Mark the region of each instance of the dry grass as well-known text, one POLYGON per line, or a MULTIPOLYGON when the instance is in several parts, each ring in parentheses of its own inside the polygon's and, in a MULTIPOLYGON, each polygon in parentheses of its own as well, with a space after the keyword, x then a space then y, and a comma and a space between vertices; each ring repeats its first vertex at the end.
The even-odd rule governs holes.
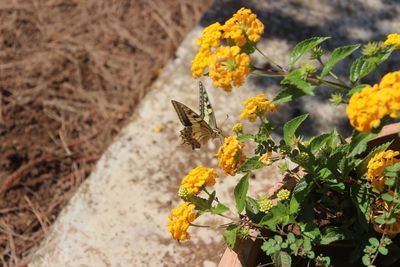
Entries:
POLYGON ((0 263, 4 266, 25 266, 29 261, 30 249, 43 239, 58 213, 79 185, 88 175, 96 162, 132 112, 159 70, 174 53, 177 46, 186 34, 196 23, 211 1, 177 0, 173 1, 151 0, 80 0, 21 0, 17 1, 1 1, 0 6, 0 190, 0 263))

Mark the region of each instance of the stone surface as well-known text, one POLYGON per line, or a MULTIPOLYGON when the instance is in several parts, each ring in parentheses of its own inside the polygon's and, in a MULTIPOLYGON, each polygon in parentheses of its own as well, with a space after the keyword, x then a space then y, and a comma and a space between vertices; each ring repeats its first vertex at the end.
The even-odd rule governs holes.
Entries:
MULTIPOLYGON (((188 36, 177 52, 176 58, 168 64, 141 103, 127 126, 97 164, 97 168, 79 190, 54 224, 50 233, 33 256, 31 266, 216 266, 224 250, 220 230, 190 227, 192 241, 181 243, 172 241, 166 227, 168 212, 180 202, 176 194, 180 181, 190 169, 199 165, 216 167, 215 152, 220 143, 217 139, 196 151, 180 144, 178 133, 181 126, 169 100, 174 99, 198 110, 198 83, 190 76, 190 62, 195 52, 194 39, 200 35, 202 27, 215 20, 221 21, 241 6, 248 6, 261 16, 266 26, 265 38, 260 43, 260 48, 281 64, 287 61, 294 42, 313 35, 333 35, 340 38, 332 43, 336 45, 344 45, 352 42, 352 37, 358 41, 366 41, 370 38, 382 38, 388 33, 398 28, 398 22, 390 15, 400 7, 392 1, 385 4, 381 1, 326 1, 217 1, 205 17, 201 25, 188 36), (154 127, 161 127, 161 132, 154 131, 154 127), (366 20, 365 11, 372 15, 366 20)), ((334 126, 345 132, 349 130, 344 119, 344 107, 340 107, 339 112, 327 102, 328 93, 319 90, 316 98, 304 98, 288 106, 282 106, 272 119, 281 125, 289 118, 307 112, 311 112, 311 118, 301 132, 305 136, 330 129, 334 126)), ((243 88, 237 89, 231 94, 213 88, 209 79, 203 79, 214 107, 218 123, 226 134, 239 117, 242 100, 266 90, 270 96, 277 92, 277 82, 258 77, 250 77, 243 88)), ((280 178, 276 166, 257 173, 250 183, 252 194, 264 192, 280 178)), ((233 188, 241 176, 227 177, 221 173, 216 186, 219 199, 233 207, 233 188)), ((195 222, 199 224, 220 225, 223 221, 213 217, 205 216, 195 222)), ((253 129, 249 124, 245 124, 245 130, 253 129)), ((258 63, 263 59, 255 56, 258 63)))

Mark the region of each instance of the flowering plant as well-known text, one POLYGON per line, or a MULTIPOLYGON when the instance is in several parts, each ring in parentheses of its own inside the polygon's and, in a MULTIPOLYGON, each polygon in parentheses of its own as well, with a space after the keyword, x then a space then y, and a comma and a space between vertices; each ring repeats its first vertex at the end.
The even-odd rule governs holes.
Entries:
POLYGON ((247 76, 253 73, 281 78, 282 90, 270 101, 265 94, 259 94, 243 102, 244 108, 239 119, 258 123, 258 132, 245 132, 241 121, 234 125, 231 136, 227 137, 216 153, 220 168, 228 175, 244 174, 234 189, 236 208, 230 208, 219 201, 215 192, 207 189, 215 184, 218 175, 215 170, 201 166, 191 170, 183 180, 178 194, 185 201, 170 213, 168 227, 174 239, 182 241, 191 238, 187 231, 197 217, 206 213, 233 218, 225 228, 224 241, 232 249, 238 239, 252 238, 262 240, 261 248, 271 259, 276 266, 290 266, 293 257, 299 257, 318 266, 330 266, 334 260, 319 250, 323 246, 346 242, 353 250, 352 261, 360 261, 367 266, 374 266, 377 262, 389 264, 400 260, 400 244, 396 235, 400 233, 400 152, 391 149, 396 139, 367 150, 370 141, 377 137, 383 126, 400 118, 400 71, 388 73, 375 85, 362 84, 361 81, 400 48, 400 34, 390 34, 385 41, 375 42, 364 45, 358 58, 351 63, 348 81, 341 79, 334 72, 334 66, 360 48, 359 44, 337 47, 323 60, 326 53, 320 46, 330 37, 314 37, 300 42, 294 47, 287 67, 281 67, 259 50, 256 44, 264 30, 264 26, 251 10, 242 8, 222 25, 215 23, 205 28, 197 43, 199 49, 192 63, 192 73, 195 78, 205 75, 211 78, 215 86, 229 92, 235 87, 241 86, 247 76), (331 99, 334 105, 347 105, 347 116, 354 129, 351 139, 347 140, 335 130, 303 140, 296 135, 297 128, 307 119, 308 113, 284 122, 282 140, 277 140, 271 134, 277 126, 268 119, 270 113, 275 112, 279 107, 305 95, 313 95, 313 90, 322 85, 336 90, 331 99), (281 173, 296 180, 294 187, 284 184, 271 195, 248 196, 249 176, 255 171, 278 163, 281 173), (254 65, 250 57, 254 52, 260 52, 268 63, 265 69, 254 65), (245 154, 244 146, 256 147, 251 155, 245 154), (299 60, 309 54, 310 61, 299 65, 299 60))

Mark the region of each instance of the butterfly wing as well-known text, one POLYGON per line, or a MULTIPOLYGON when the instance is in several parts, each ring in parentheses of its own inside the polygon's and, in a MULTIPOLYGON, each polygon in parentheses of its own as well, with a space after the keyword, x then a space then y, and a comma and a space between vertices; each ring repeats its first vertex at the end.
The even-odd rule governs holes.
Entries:
POLYGON ((204 119, 212 129, 217 129, 217 125, 214 112, 210 101, 207 92, 205 88, 201 82, 199 82, 200 108, 200 117, 204 119))
POLYGON ((172 103, 176 111, 181 122, 185 127, 181 132, 181 138, 183 139, 183 143, 191 144, 192 149, 199 148, 201 143, 202 144, 207 141, 211 138, 213 133, 213 129, 197 114, 193 110, 189 108, 185 105, 179 102, 172 100, 172 103))

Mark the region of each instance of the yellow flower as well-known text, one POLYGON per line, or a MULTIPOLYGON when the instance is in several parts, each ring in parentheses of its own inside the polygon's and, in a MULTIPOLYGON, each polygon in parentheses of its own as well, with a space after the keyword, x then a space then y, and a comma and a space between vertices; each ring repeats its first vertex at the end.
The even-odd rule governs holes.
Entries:
POLYGON ((386 93, 384 97, 389 114, 392 118, 398 118, 399 113, 400 109, 400 71, 394 71, 396 72, 387 73, 382 79, 379 85, 379 88, 386 93))
POLYGON ((274 112, 276 109, 276 105, 266 98, 265 94, 259 94, 254 97, 249 98, 242 103, 246 106, 245 107, 240 116, 240 119, 243 119, 247 117, 250 122, 254 122, 256 120, 257 116, 267 116, 269 112, 274 112))
POLYGON ((182 181, 181 186, 179 191, 182 191, 184 187, 186 190, 185 194, 193 195, 197 195, 201 191, 204 186, 211 186, 215 184, 215 179, 218 175, 212 168, 208 168, 201 166, 198 167, 194 169, 192 169, 182 181))
POLYGON ((384 189, 385 175, 384 177, 385 168, 398 162, 400 162, 400 160, 396 158, 400 153, 399 151, 388 150, 376 154, 369 162, 367 166, 368 170, 367 174, 367 178, 373 185, 378 191, 382 192, 384 189))
POLYGON ((400 34, 396 33, 392 33, 387 36, 387 38, 384 43, 386 45, 395 45, 398 50, 400 47, 400 34))
POLYGON ((268 198, 265 196, 263 196, 258 199, 259 209, 261 212, 266 213, 270 211, 273 206, 273 202, 268 198))
POLYGON ((354 94, 350 99, 347 109, 347 114, 352 125, 354 127, 361 132, 369 132, 380 125, 381 119, 388 115, 394 118, 398 118, 398 114, 400 110, 400 71, 385 74, 380 83, 373 86, 367 86, 361 91, 354 94))
POLYGON ((240 121, 239 123, 237 123, 233 126, 231 131, 236 134, 238 134, 242 132, 243 130, 243 125, 240 121))
POLYGON ((202 76, 204 72, 204 71, 208 66, 211 54, 211 52, 209 49, 205 48, 200 48, 192 62, 192 66, 191 71, 192 71, 192 75, 194 78, 198 78, 202 76))
POLYGON ((244 144, 240 143, 235 137, 231 136, 225 138, 224 144, 218 149, 217 156, 219 161, 219 165, 224 171, 226 173, 233 176, 236 172, 236 169, 244 162, 246 158, 243 153, 244 144))
POLYGON ((187 230, 192 222, 196 219, 196 214, 193 210, 195 209, 195 205, 189 202, 184 202, 178 206, 178 207, 171 211, 169 215, 169 220, 167 226, 172 235, 173 239, 181 241, 190 239, 190 236, 187 230))
POLYGON ((221 30, 221 25, 218 23, 214 23, 204 29, 201 36, 196 41, 196 45, 200 46, 200 47, 194 58, 192 62, 192 75, 194 78, 198 78, 202 76, 206 68, 208 67, 211 54, 213 53, 212 48, 218 48, 222 34, 221 30))
POLYGON ((286 189, 282 189, 277 193, 277 197, 279 201, 281 201, 288 200, 290 196, 290 191, 286 189))
POLYGON ((266 165, 269 165, 273 162, 270 160, 272 153, 273 152, 267 152, 263 154, 259 159, 259 161, 266 165))
POLYGON ((211 55, 209 63, 209 73, 210 77, 214 82, 215 86, 223 89, 228 92, 232 90, 232 85, 237 86, 237 87, 242 85, 246 76, 249 74, 250 70, 249 66, 250 62, 250 59, 248 55, 244 53, 240 53, 240 48, 237 46, 228 47, 230 46, 221 46, 211 55))
POLYGON ((246 37, 253 42, 257 42, 260 39, 261 35, 264 31, 264 25, 257 17, 250 9, 241 8, 238 12, 233 15, 233 17, 226 21, 222 27, 224 32, 223 37, 227 39, 233 39, 237 46, 241 46, 245 45, 247 41, 246 37))
POLYGON ((222 35, 222 29, 221 24, 217 22, 212 24, 205 28, 202 32, 202 36, 197 39, 196 41, 196 45, 201 47, 202 48, 209 48, 213 47, 216 48, 219 46, 221 37, 222 35))
POLYGON ((373 87, 367 86, 361 91, 354 94, 351 97, 346 111, 352 126, 361 132, 369 132, 380 125, 380 121, 387 113, 387 109, 385 105, 382 105, 382 99, 378 96, 380 92, 378 85, 374 85, 373 87))

